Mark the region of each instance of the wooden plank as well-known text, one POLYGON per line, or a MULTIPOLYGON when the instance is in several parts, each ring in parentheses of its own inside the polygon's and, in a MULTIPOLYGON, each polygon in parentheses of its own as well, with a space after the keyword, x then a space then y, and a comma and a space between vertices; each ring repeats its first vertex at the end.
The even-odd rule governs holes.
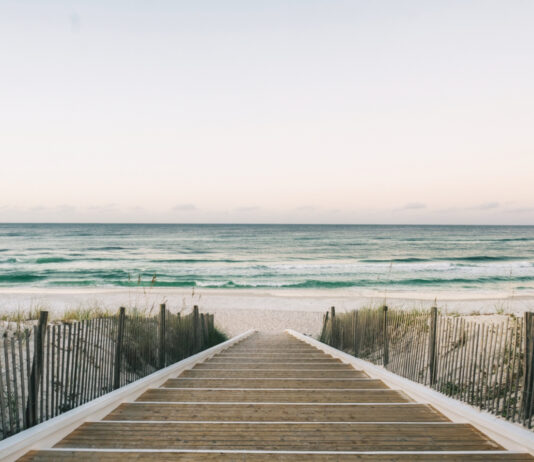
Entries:
MULTIPOLYGON (((21 429, 21 421, 23 422, 24 407, 25 403, 24 402, 20 403, 20 408, 19 405, 19 393, 20 393, 17 380, 17 365, 16 356, 15 339, 13 335, 10 340, 11 353, 12 357, 13 373, 14 397, 13 395, 14 401, 13 405, 15 409, 16 425, 16 430, 18 433, 21 429)), ((19 363, 20 368, 21 363, 19 363)))
MULTIPOLYGON (((4 337, 3 341, 4 357, 5 361, 3 367, 0 361, 0 373, 6 374, 4 378, 6 387, 5 391, 6 393, 6 400, 8 420, 9 423, 7 427, 10 435, 16 433, 16 426, 15 422, 19 419, 16 415, 16 411, 11 400, 13 398, 13 394, 11 380, 9 352, 10 348, 9 349, 10 344, 8 338, 4 337)), ((13 364, 13 375, 16 375, 15 364, 13 364)), ((3 394, 5 390, 1 389, 0 392, 3 394)))
POLYGON ((119 313, 118 330, 116 344, 115 348, 114 367, 113 389, 117 389, 121 384, 121 374, 122 352, 122 347, 124 334, 125 314, 125 307, 120 307, 119 313))
POLYGON ((211 370, 191 369, 184 372, 181 376, 185 377, 208 378, 351 378, 368 377, 363 371, 349 370, 342 371, 320 370, 278 370, 274 369, 270 370, 241 370, 237 369, 229 370, 211 370))
POLYGON ((213 390, 183 389, 171 389, 160 388, 147 390, 135 401, 187 402, 254 402, 327 403, 385 403, 390 402, 399 403, 412 401, 405 394, 399 391, 386 389, 382 390, 263 390, 218 389, 213 390))
POLYGON ((258 352, 302 352, 300 351, 309 352, 317 352, 314 347, 304 344, 300 343, 284 343, 269 342, 265 343, 258 343, 254 344, 250 343, 245 344, 245 343, 233 346, 231 349, 227 350, 232 352, 243 351, 247 352, 251 351, 258 352))
POLYGON ((307 344, 299 343, 298 344, 299 340, 294 339, 290 341, 282 341, 270 340, 263 342, 253 342, 252 340, 235 345, 229 351, 239 351, 244 350, 248 351, 252 350, 267 351, 285 351, 289 350, 296 351, 314 351, 313 347, 307 344))
POLYGON ((288 355, 292 354, 305 355, 317 355, 317 350, 314 351, 311 347, 299 348, 288 347, 284 348, 250 348, 242 348, 234 347, 236 348, 229 349, 228 352, 229 353, 240 355, 259 355, 288 355))
MULTIPOLYGON (((24 406, 26 402, 26 389, 25 380, 24 367, 25 359, 24 358, 22 345, 23 341, 27 341, 27 332, 21 333, 17 336, 18 338, 19 368, 21 388, 21 397, 22 403, 24 406)), ((26 412, 22 411, 23 423, 23 427, 26 428, 28 424, 26 412)), ((3 388, 0 380, 0 390, 3 388)))
MULTIPOLYGON (((8 437, 10 433, 10 429, 8 425, 9 417, 5 395, 5 391, 4 384, 3 375, 4 374, 0 373, 0 422, 2 426, 2 434, 3 438, 8 437)), ((2 358, 0 354, 0 369, 3 370, 2 362, 2 358)))
POLYGON ((230 353, 213 356, 211 360, 230 361, 290 361, 295 362, 301 360, 307 360, 340 361, 324 354, 304 353, 282 353, 274 354, 270 353, 258 354, 251 353, 245 354, 230 353))
POLYGON ((219 356, 214 357, 208 360, 204 363, 212 363, 217 364, 222 363, 226 364, 247 363, 302 363, 319 364, 323 363, 334 364, 343 364, 339 359, 332 359, 325 356, 319 357, 300 355, 284 355, 283 357, 270 355, 258 356, 252 357, 248 355, 246 356, 229 356, 225 357, 219 356))
POLYGON ((289 363, 285 362, 241 362, 219 363, 208 361, 198 365, 193 369, 198 370, 226 370, 234 368, 245 369, 253 369, 306 370, 319 370, 347 371, 355 370, 350 365, 334 362, 327 362, 323 361, 311 363, 309 362, 293 362, 289 363))
POLYGON ((260 379, 253 378, 245 379, 235 379, 229 378, 225 379, 193 378, 180 378, 170 379, 161 386, 164 388, 279 388, 283 389, 287 388, 330 389, 334 389, 338 388, 345 389, 382 389, 389 388, 382 380, 361 378, 349 379, 260 379))
POLYGON ((72 371, 71 362, 71 356, 72 349, 71 345, 72 341, 72 324, 70 323, 65 326, 65 331, 68 338, 67 347, 66 361, 65 374, 65 378, 63 386, 63 409, 67 410, 73 407, 71 402, 72 394, 68 392, 72 384, 72 380, 71 375, 72 371))
POLYGON ((66 386, 65 373, 65 365, 66 345, 67 329, 67 325, 63 324, 60 324, 59 327, 62 333, 61 357, 58 353, 58 359, 61 358, 61 371, 58 377, 59 383, 60 385, 58 403, 60 413, 64 412, 65 408, 65 398, 64 391, 66 386))
POLYGON ((301 422, 431 422, 449 421, 448 419, 432 407, 424 404, 402 405, 393 404, 388 406, 378 405, 316 405, 304 404, 300 405, 274 404, 257 405, 253 404, 194 404, 124 403, 109 414, 104 420, 149 420, 204 421, 216 421, 301 422))
POLYGON ((96 448, 117 448, 136 449, 140 448, 177 449, 231 449, 325 451, 373 451, 379 448, 383 451, 462 450, 491 450, 502 449, 498 444, 490 440, 468 424, 363 424, 353 425, 330 423, 282 424, 216 423, 176 423, 172 422, 158 423, 136 423, 90 422, 81 426, 55 446, 65 448, 79 447, 96 448))
POLYGON ((244 453, 197 452, 193 453, 181 452, 94 452, 58 451, 51 450, 49 451, 33 451, 19 460, 23 462, 94 462, 129 461, 164 462, 257 462, 392 462, 513 462, 532 462, 534 458, 527 454, 502 453, 478 454, 382 454, 288 454, 270 453, 264 454, 244 453))

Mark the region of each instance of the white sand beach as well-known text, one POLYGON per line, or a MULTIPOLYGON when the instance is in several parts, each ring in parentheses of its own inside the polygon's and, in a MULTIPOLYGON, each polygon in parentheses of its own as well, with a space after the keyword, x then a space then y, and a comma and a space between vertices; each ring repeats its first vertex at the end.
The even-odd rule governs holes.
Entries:
POLYGON ((534 309, 534 293, 525 293, 520 296, 503 293, 452 292, 439 291, 431 292, 391 292, 387 294, 365 290, 360 291, 343 289, 321 290, 273 290, 253 289, 249 290, 211 289, 143 288, 132 289, 112 288, 74 288, 48 289, 38 288, 0 289, 0 313, 32 309, 48 309, 53 317, 59 317, 67 309, 100 307, 112 311, 122 306, 157 310, 159 303, 166 303, 169 310, 187 312, 194 305, 198 305, 202 311, 215 314, 216 324, 229 335, 235 335, 251 328, 267 332, 275 332, 290 328, 316 336, 320 329, 324 312, 332 305, 340 312, 371 306, 381 306, 385 300, 390 308, 417 309, 427 309, 436 304, 444 312, 489 314, 494 313, 520 313, 534 309))

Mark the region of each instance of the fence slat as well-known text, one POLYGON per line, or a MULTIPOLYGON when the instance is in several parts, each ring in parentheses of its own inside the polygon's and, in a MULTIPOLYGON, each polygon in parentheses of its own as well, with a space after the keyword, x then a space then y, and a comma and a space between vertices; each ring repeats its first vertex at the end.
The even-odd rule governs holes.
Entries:
POLYGON ((9 434, 13 434, 15 431, 14 419, 15 421, 14 410, 11 402, 12 396, 12 391, 10 374, 9 353, 8 347, 9 345, 8 339, 5 336, 3 340, 4 352, 4 365, 3 369, 5 373, 6 395, 7 412, 8 420, 8 425, 7 427, 9 434))
POLYGON ((47 326, 46 333, 46 338, 45 342, 46 344, 46 349, 45 372, 46 373, 45 380, 46 387, 45 402, 45 413, 44 420, 48 420, 50 417, 50 395, 51 391, 50 370, 50 349, 51 351, 50 343, 50 339, 51 333, 50 326, 47 326))
POLYGON ((17 378, 17 363, 16 359, 15 338, 11 336, 10 343, 11 355, 12 359, 13 373, 14 399, 15 419, 16 427, 16 431, 19 432, 21 428, 20 421, 20 417, 23 412, 23 403, 22 406, 22 413, 19 407, 19 390, 17 378))
POLYGON ((436 378, 436 368, 437 364, 436 351, 436 345, 437 323, 437 308, 432 306, 431 311, 430 322, 429 345, 428 353, 429 361, 429 383, 431 387, 435 384, 436 378))
POLYGON ((32 370, 29 385, 29 396, 31 396, 27 412, 28 414, 28 425, 31 426, 35 425, 38 421, 39 386, 40 382, 40 378, 43 368, 43 358, 44 330, 45 332, 48 316, 48 311, 41 311, 38 324, 35 328, 34 339, 34 353, 32 370))
MULTIPOLYGON (((3 375, 4 374, 0 373, 0 422, 2 425, 2 437, 5 438, 9 436, 8 423, 8 417, 6 404, 6 400, 4 396, 4 386, 3 375)), ((2 359, 0 354, 0 371, 2 368, 2 359)))
POLYGON ((159 355, 159 367, 164 369, 165 365, 166 358, 165 343, 165 337, 166 327, 165 323, 166 319, 166 305, 161 303, 160 307, 159 330, 159 347, 158 351, 159 355))
MULTIPOLYGON (((24 369, 25 359, 24 361, 22 342, 23 344, 23 335, 25 340, 27 337, 27 331, 23 331, 17 338, 19 358, 19 372, 20 376, 21 398, 21 406, 22 408, 21 413, 23 420, 23 428, 27 428, 27 419, 25 411, 23 408, 26 402, 26 390, 24 369)), ((4 389, 0 385, 0 390, 4 389)))
POLYGON ((65 371, 65 375, 63 391, 64 395, 63 403, 64 411, 72 408, 70 401, 69 391, 70 385, 70 368, 71 350, 72 324, 70 323, 65 326, 66 330, 67 340, 67 345, 65 371))
POLYGON ((124 333, 125 311, 125 307, 120 307, 119 317, 118 330, 117 337, 115 355, 114 369, 114 373, 113 388, 116 389, 120 387, 121 360, 122 352, 122 345, 124 333))
POLYGON ((383 334, 383 363, 384 367, 387 367, 389 360, 389 349, 388 326, 388 308, 385 304, 383 307, 383 315, 382 319, 383 327, 382 326, 383 334))

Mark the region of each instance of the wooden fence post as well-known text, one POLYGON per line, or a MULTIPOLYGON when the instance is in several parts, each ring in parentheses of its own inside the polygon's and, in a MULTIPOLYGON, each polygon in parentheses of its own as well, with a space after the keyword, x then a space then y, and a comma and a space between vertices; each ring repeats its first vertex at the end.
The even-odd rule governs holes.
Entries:
POLYGON ((388 308, 385 304, 383 307, 383 344, 384 342, 383 349, 383 366, 385 367, 388 365, 389 361, 389 344, 388 333, 387 326, 388 328, 387 316, 388 308))
POLYGON ((534 392, 534 337, 533 339, 534 329, 533 323, 534 319, 534 313, 530 312, 524 312, 524 327, 525 331, 524 340, 523 371, 523 390, 521 406, 521 418, 523 425, 528 425, 529 429, 531 427, 532 407, 532 403, 534 392))
POLYGON ((165 368, 166 364, 166 355, 165 342, 166 320, 166 305, 161 303, 160 308, 159 331, 159 369, 165 368))
POLYGON ((204 316, 203 328, 204 336, 203 335, 204 341, 204 348, 207 345, 209 337, 209 331, 208 320, 209 316, 210 315, 206 314, 204 316))
POLYGON ((41 380, 41 376, 43 372, 44 344, 48 315, 48 311, 40 311, 38 324, 35 333, 35 348, 31 374, 29 382, 28 399, 28 404, 26 410, 26 414, 28 426, 33 426, 37 424, 37 418, 39 387, 41 380))
POLYGON ((193 309, 193 329, 194 347, 194 351, 195 353, 199 351, 200 350, 201 340, 200 322, 199 309, 197 305, 195 305, 193 309))
POLYGON ((326 336, 328 320, 328 310, 323 317, 323 323, 321 331, 320 340, 322 342, 326 343, 327 341, 326 336))
POLYGON ((330 332, 331 342, 330 344, 335 347, 337 346, 337 331, 336 326, 335 311, 335 307, 333 306, 331 307, 330 316, 330 321, 331 325, 330 332))
POLYGON ((212 336, 212 326, 211 328, 212 323, 211 318, 211 314, 206 314, 205 317, 205 324, 206 338, 206 342, 211 342, 212 336))
POLYGON ((429 343, 428 347, 429 363, 429 376, 430 386, 434 385, 436 381, 437 367, 436 342, 437 326, 437 307, 432 307, 430 315, 430 322, 429 343))
POLYGON ((200 316, 200 333, 201 333, 200 337, 201 341, 200 340, 201 349, 203 349, 206 337, 205 336, 205 317, 204 313, 201 313, 200 316))
POLYGON ((357 334, 358 328, 357 330, 358 318, 358 312, 355 310, 353 313, 353 346, 354 356, 357 357, 358 353, 358 341, 357 334))
POLYGON ((118 328, 116 345, 115 354, 114 373, 113 382, 113 390, 118 389, 120 386, 121 359, 122 355, 122 347, 124 334, 125 314, 125 307, 120 307, 118 322, 118 328))
POLYGON ((214 332, 214 316, 215 315, 211 314, 209 316, 209 326, 210 338, 211 338, 214 332))

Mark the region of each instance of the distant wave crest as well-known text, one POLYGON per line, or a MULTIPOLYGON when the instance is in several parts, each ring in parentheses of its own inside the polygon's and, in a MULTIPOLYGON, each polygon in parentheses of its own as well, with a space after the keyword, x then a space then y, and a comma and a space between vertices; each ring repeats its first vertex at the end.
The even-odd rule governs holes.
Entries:
POLYGON ((34 274, 21 272, 12 273, 0 274, 0 283, 24 283, 33 282, 45 279, 45 276, 43 275, 34 274))
POLYGON ((35 259, 35 263, 39 264, 60 263, 72 261, 72 260, 67 258, 61 257, 43 257, 35 259))
POLYGON ((474 255, 472 256, 444 257, 428 258, 407 257, 405 258, 381 259, 364 259, 359 261, 366 263, 412 263, 444 261, 447 262, 494 262, 515 261, 523 259, 518 256, 501 256, 479 255, 474 255))

